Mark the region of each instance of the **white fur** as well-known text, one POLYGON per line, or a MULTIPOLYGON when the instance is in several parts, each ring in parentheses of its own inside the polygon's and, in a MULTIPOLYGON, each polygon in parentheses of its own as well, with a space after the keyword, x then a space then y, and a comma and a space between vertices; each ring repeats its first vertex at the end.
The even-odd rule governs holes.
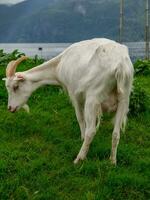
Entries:
POLYGON ((25 105, 31 93, 39 87, 46 84, 60 85, 67 91, 73 104, 80 127, 81 131, 81 136, 84 141, 80 151, 75 160, 74 163, 78 163, 79 160, 85 159, 91 142, 96 132, 96 124, 99 125, 101 112, 110 111, 116 111, 116 114, 112 139, 112 146, 111 159, 112 163, 116 164, 116 158, 117 148, 120 137, 120 129, 125 123, 129 105, 129 98, 132 86, 133 74, 133 67, 130 60, 127 47, 113 41, 106 39, 92 39, 73 44, 58 56, 43 64, 30 70, 24 72, 16 73, 15 77, 6 79, 6 85, 9 95, 8 105, 12 106, 12 111, 16 110, 25 105), (18 84, 19 88, 16 92, 13 91, 14 84, 18 84), (23 77, 23 81, 16 78, 19 73, 23 77), (97 122, 98 117, 99 121, 97 122))

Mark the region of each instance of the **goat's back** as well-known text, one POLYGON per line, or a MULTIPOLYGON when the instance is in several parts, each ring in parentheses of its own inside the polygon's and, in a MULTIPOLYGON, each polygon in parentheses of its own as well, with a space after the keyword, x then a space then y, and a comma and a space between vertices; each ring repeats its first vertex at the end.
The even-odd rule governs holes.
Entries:
MULTIPOLYGON (((124 67, 124 70, 129 70, 133 66, 129 66, 130 60, 127 47, 116 42, 111 40, 105 39, 91 39, 93 40, 88 40, 76 43, 72 45, 63 52, 60 62, 58 66, 58 75, 59 79, 64 86, 68 90, 75 94, 80 93, 92 93, 92 95, 96 95, 103 92, 103 99, 105 99, 109 92, 113 90, 116 86, 116 81, 115 74, 117 69, 121 65, 124 67), (129 63, 124 66, 124 62, 129 63), (126 67, 129 69, 125 69, 126 67)), ((133 69, 130 70, 133 71, 133 69)))

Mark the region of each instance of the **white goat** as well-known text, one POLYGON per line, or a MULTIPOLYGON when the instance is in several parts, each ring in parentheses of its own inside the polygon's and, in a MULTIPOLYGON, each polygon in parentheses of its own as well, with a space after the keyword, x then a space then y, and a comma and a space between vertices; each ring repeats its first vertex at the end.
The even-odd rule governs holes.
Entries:
POLYGON ((106 39, 92 39, 73 44, 62 53, 51 60, 29 70, 15 73, 17 65, 23 60, 28 58, 24 56, 15 61, 11 61, 8 65, 6 71, 6 87, 8 91, 8 109, 12 112, 14 112, 22 107, 28 108, 26 103, 32 92, 41 86, 46 84, 62 86, 68 93, 75 109, 76 115, 81 131, 81 136, 84 141, 79 153, 73 163, 77 163, 81 160, 84 160, 87 154, 90 145, 96 132, 96 119, 102 115, 102 112, 109 111, 116 111, 116 115, 114 124, 114 128, 112 136, 112 149, 110 158, 113 164, 116 164, 116 158, 117 148, 120 137, 120 130, 125 124, 127 114, 129 105, 129 98, 132 86, 133 76, 134 71, 129 56, 127 47, 116 42, 106 39))

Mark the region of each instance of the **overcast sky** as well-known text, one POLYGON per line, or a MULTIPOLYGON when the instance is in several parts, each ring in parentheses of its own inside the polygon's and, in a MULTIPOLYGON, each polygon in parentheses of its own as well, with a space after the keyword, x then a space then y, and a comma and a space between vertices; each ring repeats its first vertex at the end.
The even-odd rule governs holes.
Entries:
POLYGON ((0 4, 15 4, 23 1, 25 0, 0 0, 0 4))

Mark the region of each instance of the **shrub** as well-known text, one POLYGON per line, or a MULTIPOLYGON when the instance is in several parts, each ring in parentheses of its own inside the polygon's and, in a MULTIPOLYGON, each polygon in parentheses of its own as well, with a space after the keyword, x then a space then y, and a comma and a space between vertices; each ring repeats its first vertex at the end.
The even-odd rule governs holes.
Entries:
MULTIPOLYGON (((25 55, 25 54, 18 51, 17 49, 10 53, 5 53, 1 48, 0 50, 0 66, 7 66, 7 65, 11 60, 15 60, 23 55, 25 55)), ((44 61, 44 59, 38 57, 38 54, 37 56, 36 54, 34 58, 29 58, 27 61, 27 63, 31 65, 32 66, 42 64, 44 61)))
POLYGON ((150 75, 150 60, 137 60, 134 65, 135 73, 135 75, 150 75))
POLYGON ((131 91, 130 104, 130 112, 128 112, 132 115, 135 115, 136 116, 143 112, 147 111, 148 109, 149 111, 149 107, 148 106, 150 101, 149 96, 140 84, 140 82, 139 84, 135 78, 134 85, 134 87, 132 93, 131 91))
POLYGON ((11 60, 15 60, 21 56, 22 55, 26 55, 24 53, 20 53, 17 49, 15 50, 11 53, 4 53, 4 52, 1 48, 0 53, 0 65, 2 66, 3 65, 7 65, 11 60))

